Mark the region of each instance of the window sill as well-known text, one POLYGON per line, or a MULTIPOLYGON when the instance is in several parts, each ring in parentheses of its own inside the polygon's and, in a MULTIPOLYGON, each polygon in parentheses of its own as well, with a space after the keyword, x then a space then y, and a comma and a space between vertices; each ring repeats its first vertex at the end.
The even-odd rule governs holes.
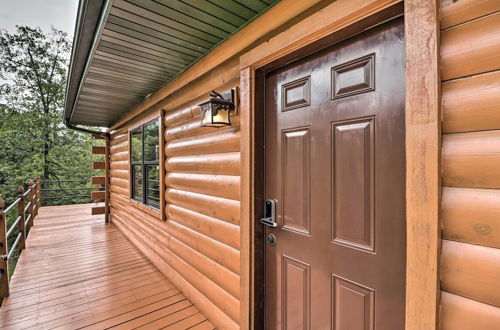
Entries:
POLYGON ((153 207, 142 203, 135 200, 131 198, 129 198, 129 200, 130 204, 134 206, 136 208, 149 214, 150 215, 159 219, 161 219, 161 215, 160 210, 157 209, 153 207))

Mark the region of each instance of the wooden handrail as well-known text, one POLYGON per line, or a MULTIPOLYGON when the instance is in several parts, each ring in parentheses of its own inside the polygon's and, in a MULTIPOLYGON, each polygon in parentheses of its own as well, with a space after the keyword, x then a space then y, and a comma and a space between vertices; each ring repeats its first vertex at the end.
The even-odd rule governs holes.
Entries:
POLYGON ((9 275, 8 264, 17 248, 20 254, 26 246, 26 240, 29 230, 34 223, 35 218, 41 205, 41 193, 40 178, 28 182, 28 188, 25 192, 24 186, 20 186, 17 191, 19 196, 12 204, 5 208, 5 201, 0 197, 0 288, 0 299, 9 296, 9 275), (17 204, 17 217, 13 224, 7 230, 7 215, 17 204), (13 245, 9 247, 8 242, 9 237, 14 233, 17 227, 18 233, 13 245))

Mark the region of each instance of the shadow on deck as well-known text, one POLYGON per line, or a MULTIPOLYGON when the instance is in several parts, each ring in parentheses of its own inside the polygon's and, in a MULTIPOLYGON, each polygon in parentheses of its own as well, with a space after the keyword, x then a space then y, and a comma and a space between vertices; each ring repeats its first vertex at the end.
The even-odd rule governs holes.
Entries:
POLYGON ((27 245, 20 258, 10 284, 10 297, 5 299, 0 310, 0 325, 2 329, 16 329, 33 328, 48 329, 56 328, 73 329, 82 328, 101 329, 110 328, 133 329, 137 328, 152 329, 214 329, 213 325, 157 270, 141 252, 135 248, 115 226, 105 224, 103 216, 90 216, 91 203, 83 205, 42 207, 28 238, 27 245))

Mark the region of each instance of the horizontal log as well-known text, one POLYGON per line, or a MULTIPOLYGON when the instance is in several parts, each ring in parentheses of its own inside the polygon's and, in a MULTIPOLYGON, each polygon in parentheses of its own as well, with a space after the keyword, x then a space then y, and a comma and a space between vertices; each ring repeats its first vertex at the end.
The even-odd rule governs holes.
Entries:
POLYGON ((104 214, 105 212, 105 208, 104 206, 100 206, 98 207, 92 207, 91 210, 91 215, 97 215, 104 214))
POLYGON ((113 154, 119 152, 128 151, 129 149, 129 144, 127 140, 126 140, 123 142, 115 144, 110 147, 110 154, 113 154))
POLYGON ((168 111, 165 113, 164 120, 165 126, 169 126, 185 120, 188 119, 194 118, 199 116, 201 111, 199 106, 198 105, 195 105, 185 108, 168 111))
POLYGON ((187 156, 171 157, 167 157, 165 164, 167 172, 196 173, 201 174, 230 175, 240 175, 240 152, 227 152, 229 153, 224 153, 200 155, 187 156))
POLYGON ((126 151, 125 151, 114 153, 110 155, 110 159, 112 162, 115 161, 128 161, 129 159, 129 154, 128 150, 126 151))
POLYGON ((119 160, 121 161, 115 160, 110 162, 110 169, 113 170, 125 170, 129 171, 130 167, 128 159, 126 160, 119 160))
POLYGON ((101 135, 93 134, 92 137, 94 139, 99 139, 103 140, 106 138, 101 135))
POLYGON ((441 33, 441 76, 443 80, 447 80, 491 71, 500 69, 500 12, 492 15, 446 30, 441 33))
POLYGON ((442 144, 443 153, 442 162, 443 184, 449 186, 471 187, 482 188, 500 188, 500 130, 490 131, 465 133, 449 134, 443 135, 442 144))
POLYGON ((215 240, 239 250, 240 246, 240 231, 239 226, 211 217, 171 204, 167 204, 165 211, 166 217, 172 219, 176 222, 215 240))
MULTIPOLYGON (((165 130, 165 141, 169 142, 176 139, 199 135, 209 133, 220 131, 220 128, 214 127, 207 127, 201 126, 201 117, 196 117, 171 126, 168 126, 165 130)), ((231 118, 231 127, 240 127, 239 116, 235 116, 231 118)))
POLYGON ((197 305, 201 312, 209 318, 218 328, 225 329, 239 329, 238 323, 233 320, 224 312, 211 300, 207 297, 206 293, 203 293, 188 280, 179 273, 178 270, 174 269, 164 257, 164 255, 157 254, 154 250, 147 246, 145 242, 137 237, 127 224, 123 224, 122 219, 117 219, 116 224, 128 239, 132 241, 138 248, 172 283, 182 291, 184 295, 188 297, 193 303, 197 305))
POLYGON ((94 154, 98 154, 102 155, 106 154, 106 147, 104 146, 92 146, 91 149, 91 153, 94 154))
POLYGON ((95 201, 105 200, 105 191, 92 191, 91 194, 91 199, 95 201))
POLYGON ((161 240, 159 244, 168 243, 166 247, 171 250, 174 254, 199 271, 218 286, 228 292, 234 298, 238 299, 240 295, 240 279, 238 275, 230 271, 216 262, 205 256, 194 249, 173 237, 167 241, 161 240))
POLYGON ((172 219, 168 219, 165 223, 165 228, 170 235, 221 265, 236 274, 239 274, 240 270, 240 255, 239 251, 188 228, 179 224, 172 219))
POLYGON ((165 149, 165 153, 167 157, 191 155, 206 154, 229 152, 234 152, 239 151, 240 139, 240 132, 238 128, 233 128, 217 132, 198 136, 175 140, 166 144, 165 149))
POLYGON ((104 184, 105 184, 105 177, 103 176, 93 176, 91 179, 91 183, 95 185, 104 184))
POLYGON ((495 12, 500 10, 500 1, 496 0, 483 0, 479 1, 475 0, 446 1, 442 0, 442 4, 440 10, 440 20, 441 28, 443 29, 469 21, 495 12))
POLYGON ((121 195, 128 198, 130 195, 129 193, 129 189, 125 188, 115 185, 111 185, 110 189, 111 191, 121 195))
POLYGON ((442 90, 443 132, 448 133, 472 131, 500 129, 500 71, 489 73, 451 81, 443 83, 442 90))
POLYGON ((445 291, 472 299, 495 306, 500 306, 500 290, 498 290, 500 275, 500 249, 493 248, 458 242, 447 240, 443 240, 442 247, 441 272, 441 287, 445 291))
POLYGON ((441 292, 441 330, 498 330, 498 326, 500 323, 500 308, 479 302, 446 292, 441 292))
POLYGON ((112 169, 111 171, 110 169, 110 176, 112 177, 116 177, 127 180, 130 180, 129 171, 127 170, 116 170, 112 169))
POLYGON ((456 187, 443 187, 442 196, 442 232, 443 238, 468 243, 500 248, 500 207, 500 190, 492 189, 458 188, 456 187))
POLYGON ((105 169, 105 162, 103 161, 96 161, 91 164, 93 164, 93 168, 94 170, 99 169, 105 169))
POLYGON ((223 198, 204 195, 195 193, 172 189, 167 189, 165 194, 167 203, 171 203, 178 206, 215 218, 234 224, 239 225, 240 207, 240 202, 223 198))
POLYGON ((167 173, 165 180, 166 187, 208 195, 236 200, 240 199, 240 176, 215 175, 180 173, 167 173))
POLYGON ((129 188, 129 181, 127 180, 115 177, 112 177, 110 178, 111 186, 118 186, 127 189, 129 188))
POLYGON ((128 143, 128 133, 123 133, 125 134, 121 134, 114 136, 111 137, 110 144, 111 147, 124 143, 128 143))

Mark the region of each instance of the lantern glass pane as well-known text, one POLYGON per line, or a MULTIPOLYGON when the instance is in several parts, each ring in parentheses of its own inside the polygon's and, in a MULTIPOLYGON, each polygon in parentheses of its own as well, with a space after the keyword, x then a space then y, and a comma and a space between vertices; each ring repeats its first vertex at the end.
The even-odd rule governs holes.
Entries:
POLYGON ((229 110, 224 109, 220 109, 217 114, 217 115, 213 117, 213 122, 219 124, 229 124, 229 110))
POLYGON ((204 108, 207 109, 203 112, 202 125, 210 125, 212 122, 211 110, 209 106, 208 108, 204 108))

